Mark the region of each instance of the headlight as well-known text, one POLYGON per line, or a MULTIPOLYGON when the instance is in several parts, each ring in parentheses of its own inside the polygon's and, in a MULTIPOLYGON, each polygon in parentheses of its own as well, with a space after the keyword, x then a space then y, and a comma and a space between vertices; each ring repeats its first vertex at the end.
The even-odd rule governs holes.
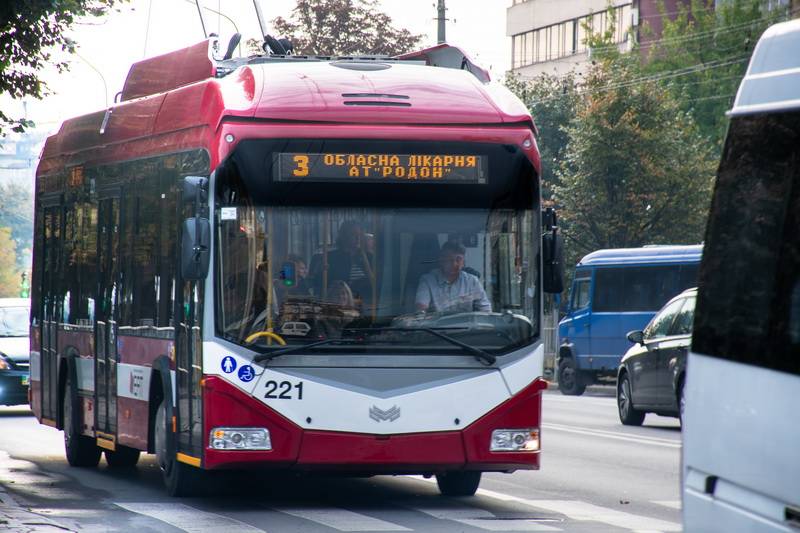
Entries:
POLYGON ((3 354, 0 354, 0 370, 11 370, 12 368, 11 364, 3 354))
POLYGON ((491 440, 490 451, 495 452, 517 452, 538 451, 540 446, 539 441, 539 428, 530 428, 528 429, 497 429, 492 432, 491 440))
POLYGON ((270 450, 272 449, 269 431, 265 428, 226 428, 213 428, 210 434, 210 447, 214 449, 237 450, 270 450))

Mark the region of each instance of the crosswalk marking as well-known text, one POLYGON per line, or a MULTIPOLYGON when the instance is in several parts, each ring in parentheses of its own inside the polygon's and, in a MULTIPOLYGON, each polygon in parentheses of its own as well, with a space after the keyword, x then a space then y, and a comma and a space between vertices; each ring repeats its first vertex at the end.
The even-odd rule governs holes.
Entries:
POLYGON ((284 513, 342 531, 350 532, 369 531, 413 531, 405 527, 375 518, 343 509, 318 509, 295 507, 281 507, 269 506, 273 510, 284 513))
POLYGON ((474 508, 456 508, 422 507, 417 506, 411 508, 438 519, 453 521, 477 528, 489 531, 562 531, 561 529, 524 519, 499 519, 493 514, 485 510, 474 508))
POLYGON ((483 489, 478 489, 477 494, 505 501, 510 501, 524 504, 529 506, 562 514, 572 519, 580 521, 596 521, 623 528, 638 531, 649 531, 656 530, 666 532, 677 532, 682 531, 681 525, 676 523, 658 519, 615 510, 581 501, 561 500, 530 500, 483 489))
POLYGON ((266 531, 255 527, 235 519, 204 511, 180 503, 145 503, 113 502, 118 506, 132 512, 150 517, 164 522, 189 533, 210 533, 222 531, 226 533, 266 533, 266 531))
POLYGON ((680 500, 655 500, 651 502, 653 503, 674 509, 679 510, 681 509, 682 505, 680 500))

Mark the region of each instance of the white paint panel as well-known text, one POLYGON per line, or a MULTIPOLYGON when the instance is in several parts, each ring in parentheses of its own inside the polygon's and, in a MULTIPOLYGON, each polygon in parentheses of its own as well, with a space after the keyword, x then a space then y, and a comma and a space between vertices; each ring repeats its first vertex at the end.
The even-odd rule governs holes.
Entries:
POLYGON ((265 369, 253 394, 256 398, 303 428, 359 433, 386 434, 461 430, 510 397, 500 371, 487 372, 476 377, 386 398, 381 398, 297 377, 270 369, 265 369), (371 408, 377 408, 385 413, 397 409, 400 415, 393 420, 374 420, 370 415, 371 408), (275 389, 269 382, 279 383, 289 382, 287 399, 265 398, 267 394, 279 395, 285 388, 275 389), (299 399, 298 386, 302 382, 303 399, 299 399), (460 420, 456 426, 455 419, 460 420))
POLYGON ((501 371, 504 378, 512 395, 516 394, 531 383, 535 378, 543 375, 544 347, 540 342, 535 348, 533 353, 507 366, 503 367, 501 371))
POLYGON ((79 390, 94 392, 95 388, 94 371, 94 358, 88 358, 76 357, 75 359, 78 391, 79 390))
POLYGON ((145 401, 149 399, 150 384, 152 372, 152 368, 144 366, 121 363, 117 365, 117 396, 145 401))
POLYGON ((249 394, 252 394, 258 382, 258 377, 263 372, 263 367, 259 365, 254 365, 250 359, 240 356, 233 352, 214 342, 203 342, 203 370, 205 374, 220 376, 249 394), (256 378, 249 381, 243 381, 239 376, 239 372, 242 367, 247 365, 251 366, 256 378), (235 368, 229 373, 224 371, 224 363, 227 358, 232 358, 235 363, 235 368))
POLYGON ((232 533, 267 533, 263 530, 235 519, 216 514, 207 512, 179 503, 139 503, 115 502, 115 505, 132 512, 150 517, 159 520, 189 533, 215 533, 219 532, 232 533))
POLYGON ((351 532, 378 531, 412 531, 406 527, 343 509, 337 509, 325 508, 321 509, 278 507, 273 507, 274 510, 323 525, 340 531, 351 532))
POLYGON ((30 351, 29 363, 30 377, 30 381, 41 381, 41 357, 40 352, 36 351, 30 351))

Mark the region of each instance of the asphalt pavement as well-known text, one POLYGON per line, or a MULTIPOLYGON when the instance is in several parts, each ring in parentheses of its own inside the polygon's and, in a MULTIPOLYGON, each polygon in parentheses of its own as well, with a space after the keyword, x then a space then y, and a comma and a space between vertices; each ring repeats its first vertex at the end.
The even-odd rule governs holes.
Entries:
POLYGON ((240 533, 362 531, 476 532, 485 531, 554 531, 591 532, 680 531, 680 497, 679 486, 680 430, 677 420, 649 415, 640 429, 620 426, 613 397, 604 387, 579 397, 565 397, 554 391, 545 392, 542 434, 542 470, 485 475, 477 495, 470 498, 448 498, 440 496, 434 481, 412 476, 349 479, 248 473, 214 478, 214 495, 198 498, 170 498, 165 495, 157 466, 151 456, 144 456, 135 470, 113 470, 102 461, 97 469, 71 469, 64 460, 62 432, 38 424, 25 408, 0 407, 0 531, 153 532, 179 532, 202 533, 216 531, 240 533))

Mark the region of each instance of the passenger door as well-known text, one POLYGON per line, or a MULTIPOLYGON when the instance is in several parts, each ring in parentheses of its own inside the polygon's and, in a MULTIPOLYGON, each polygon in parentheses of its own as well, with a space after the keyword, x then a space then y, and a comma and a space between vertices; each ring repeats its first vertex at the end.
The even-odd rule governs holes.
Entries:
POLYGON ((97 303, 95 311, 96 320, 95 335, 95 427, 96 431, 116 436, 117 420, 116 385, 117 363, 117 320, 120 291, 120 202, 118 193, 113 196, 101 198, 99 202, 97 232, 98 260, 98 286, 97 303))
POLYGON ((661 344, 658 357, 657 400, 660 405, 665 405, 677 409, 677 392, 674 387, 676 376, 684 370, 691 335, 694 316, 695 298, 694 296, 680 300, 684 303, 673 324, 668 337, 661 344))
POLYGON ((44 214, 43 265, 42 288, 42 305, 40 338, 41 384, 41 418, 55 423, 59 416, 58 379, 58 359, 57 336, 59 321, 61 314, 62 299, 58 283, 61 278, 61 263, 62 209, 60 205, 60 198, 50 198, 49 206, 45 206, 44 214))
POLYGON ((670 303, 657 313, 644 332, 644 346, 646 350, 638 359, 638 363, 631 368, 632 382, 632 393, 636 404, 652 406, 658 404, 658 363, 662 346, 667 340, 671 327, 683 304, 683 298, 670 303))
POLYGON ((560 324, 560 335, 563 341, 567 339, 574 345, 577 358, 591 354, 591 309, 590 302, 592 275, 592 270, 576 271, 571 291, 569 311, 567 316, 560 324))

